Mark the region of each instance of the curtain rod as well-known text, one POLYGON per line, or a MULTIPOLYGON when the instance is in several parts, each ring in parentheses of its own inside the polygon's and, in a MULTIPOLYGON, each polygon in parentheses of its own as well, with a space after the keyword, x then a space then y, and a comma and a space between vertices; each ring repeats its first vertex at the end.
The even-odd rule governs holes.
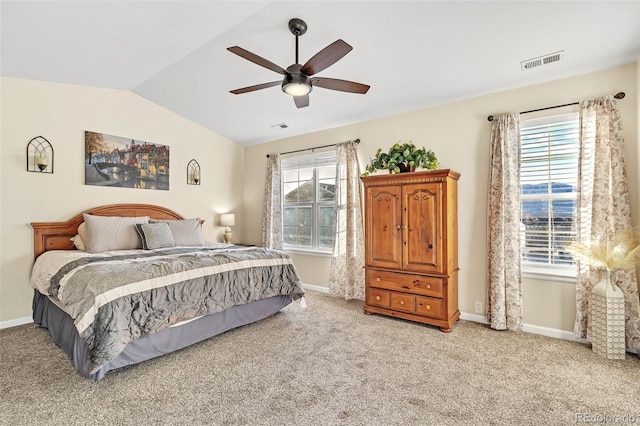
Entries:
MULTIPOLYGON (((559 105, 536 109, 522 112, 519 113, 521 114, 525 114, 535 112, 552 109, 566 106, 577 105, 580 103, 578 102, 572 102, 574 103, 570 103, 559 105)), ((618 99, 622 99, 627 95, 623 92, 619 92, 613 96, 615 97, 614 98, 618 99)), ((487 118, 488 121, 493 121, 495 116, 491 115, 490 114, 487 118)))
MULTIPOLYGON (((328 144, 330 145, 326 145, 315 147, 303 149, 291 151, 280 153, 280 155, 282 155, 300 152, 308 151, 312 151, 316 149, 320 149, 323 148, 336 146, 338 144, 328 144)), ((356 145, 357 144, 361 143, 359 138, 355 140, 356 145)), ((269 158, 271 154, 267 154, 266 157, 269 158)))

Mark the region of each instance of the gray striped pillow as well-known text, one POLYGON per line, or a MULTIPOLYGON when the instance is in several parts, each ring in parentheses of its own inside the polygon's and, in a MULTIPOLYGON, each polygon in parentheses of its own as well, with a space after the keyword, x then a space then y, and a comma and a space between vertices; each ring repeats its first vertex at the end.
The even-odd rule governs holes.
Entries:
POLYGON ((155 223, 151 224, 136 224, 135 227, 138 234, 141 240, 143 249, 146 250, 169 247, 174 247, 176 244, 170 228, 167 223, 155 223))

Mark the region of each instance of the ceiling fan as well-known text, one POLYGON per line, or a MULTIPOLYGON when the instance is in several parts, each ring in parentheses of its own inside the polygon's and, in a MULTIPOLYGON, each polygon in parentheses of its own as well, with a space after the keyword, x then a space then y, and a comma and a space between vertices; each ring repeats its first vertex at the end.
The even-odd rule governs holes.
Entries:
POLYGON ((258 65, 284 75, 283 80, 259 84, 229 91, 234 94, 241 94, 275 86, 281 85, 282 91, 294 97, 294 101, 297 108, 307 107, 309 103, 309 92, 315 87, 339 91, 366 94, 370 86, 352 81, 312 76, 327 68, 339 60, 352 50, 352 46, 340 39, 327 46, 302 65, 299 64, 298 55, 298 38, 307 32, 307 25, 302 19, 296 18, 290 20, 288 25, 290 30, 296 39, 295 63, 289 66, 286 70, 270 61, 261 57, 238 46, 229 47, 227 50, 258 65))

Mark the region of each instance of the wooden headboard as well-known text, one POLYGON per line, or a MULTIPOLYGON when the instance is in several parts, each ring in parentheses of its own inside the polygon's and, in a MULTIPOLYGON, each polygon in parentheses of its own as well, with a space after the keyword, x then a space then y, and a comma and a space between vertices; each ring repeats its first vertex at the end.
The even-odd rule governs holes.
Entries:
POLYGON ((34 230, 34 258, 49 250, 73 250, 74 246, 70 239, 77 234, 78 226, 83 223, 83 213, 101 216, 119 216, 124 217, 147 216, 154 219, 184 219, 184 217, 173 211, 164 207, 148 204, 114 204, 94 208, 81 213, 64 222, 32 222, 31 224, 34 230))

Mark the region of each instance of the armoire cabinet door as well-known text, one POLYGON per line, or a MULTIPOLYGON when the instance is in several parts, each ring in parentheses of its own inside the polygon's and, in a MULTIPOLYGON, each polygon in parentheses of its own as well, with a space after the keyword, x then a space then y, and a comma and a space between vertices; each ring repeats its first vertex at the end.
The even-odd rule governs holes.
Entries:
POLYGON ((423 184, 405 185, 402 190, 403 208, 403 231, 402 235, 403 245, 403 270, 419 272, 443 272, 442 220, 441 203, 441 183, 424 183, 423 184))
POLYGON ((366 253, 366 265, 371 266, 396 269, 402 267, 402 253, 401 230, 402 219, 401 198, 401 186, 381 186, 379 187, 370 187, 366 189, 365 221, 366 225, 365 229, 367 246, 366 253))

